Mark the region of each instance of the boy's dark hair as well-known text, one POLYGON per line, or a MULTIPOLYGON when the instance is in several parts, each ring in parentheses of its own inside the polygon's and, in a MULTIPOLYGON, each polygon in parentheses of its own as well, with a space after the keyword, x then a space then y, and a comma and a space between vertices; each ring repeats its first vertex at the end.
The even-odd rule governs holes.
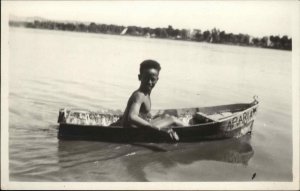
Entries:
POLYGON ((153 68, 158 70, 159 71, 161 70, 161 66, 160 65, 157 61, 151 60, 144 60, 140 65, 140 73, 142 73, 142 71, 147 69, 151 69, 153 68))

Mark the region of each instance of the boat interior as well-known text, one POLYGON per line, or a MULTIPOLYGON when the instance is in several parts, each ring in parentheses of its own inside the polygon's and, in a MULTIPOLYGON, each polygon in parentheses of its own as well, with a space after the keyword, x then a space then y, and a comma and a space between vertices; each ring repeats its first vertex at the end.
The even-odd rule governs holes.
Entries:
MULTIPOLYGON (((191 125, 207 123, 212 122, 217 122, 223 120, 232 116, 237 113, 249 108, 253 104, 232 104, 228 105, 209 107, 189 108, 175 109, 155 110, 151 111, 151 115, 153 119, 165 115, 169 115, 177 117, 187 126, 191 125)), ((107 126, 121 126, 121 121, 122 115, 120 111, 116 112, 111 110, 107 111, 92 112, 87 110, 75 110, 61 109, 59 114, 58 123, 62 123, 84 125, 107 126)))

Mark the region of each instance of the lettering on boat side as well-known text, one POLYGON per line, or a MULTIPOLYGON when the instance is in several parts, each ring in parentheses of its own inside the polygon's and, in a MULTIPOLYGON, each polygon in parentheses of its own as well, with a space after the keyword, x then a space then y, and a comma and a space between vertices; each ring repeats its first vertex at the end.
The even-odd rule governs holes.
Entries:
POLYGON ((234 117, 230 120, 228 121, 226 129, 228 131, 236 129, 246 125, 254 119, 254 116, 256 112, 256 107, 254 108, 249 109, 251 110, 247 110, 238 115, 234 117))

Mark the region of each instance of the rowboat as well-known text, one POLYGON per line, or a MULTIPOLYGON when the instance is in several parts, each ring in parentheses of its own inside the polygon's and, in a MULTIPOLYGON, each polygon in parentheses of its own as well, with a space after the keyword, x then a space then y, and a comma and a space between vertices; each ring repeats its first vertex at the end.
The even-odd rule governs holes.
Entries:
MULTIPOLYGON (((173 132, 179 137, 179 142, 192 142, 204 140, 210 140, 230 138, 238 138, 252 132, 254 121, 259 103, 255 97, 252 103, 241 103, 226 105, 207 107, 155 110, 151 111, 152 119, 164 115, 175 116, 184 122, 185 126, 176 126, 172 127, 173 132)), ((95 140, 109 142, 174 142, 174 139, 166 133, 154 129, 139 127, 141 128, 129 128, 121 126, 122 115, 121 111, 110 110, 92 111, 87 110, 62 108, 59 111, 58 121, 59 125, 58 139, 68 139, 95 140)))

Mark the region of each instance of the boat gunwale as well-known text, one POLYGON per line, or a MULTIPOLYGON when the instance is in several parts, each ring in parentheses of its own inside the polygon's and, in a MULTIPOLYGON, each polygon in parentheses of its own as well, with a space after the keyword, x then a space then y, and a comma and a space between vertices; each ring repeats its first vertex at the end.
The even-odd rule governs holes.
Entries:
MULTIPOLYGON (((200 127, 209 125, 213 125, 225 122, 226 121, 230 120, 238 115, 242 112, 253 109, 254 108, 259 106, 258 102, 253 102, 249 103, 241 103, 222 105, 218 106, 200 107, 188 108, 168 109, 156 109, 150 112, 156 112, 170 110, 191 110, 196 109, 194 110, 207 109, 211 109, 219 107, 226 107, 238 105, 249 105, 249 107, 245 109, 234 113, 230 116, 229 116, 217 121, 213 121, 204 123, 193 124, 186 126, 175 126, 171 128, 176 129, 182 129, 200 127)), ((93 125, 89 124, 75 124, 63 122, 59 122, 59 126, 63 125, 66 126, 80 126, 84 128, 85 127, 104 128, 115 128, 113 129, 122 128, 127 128, 122 126, 121 125, 119 126, 112 125, 112 126, 93 125)), ((93 111, 85 110, 88 112, 92 112, 93 111)), ((113 113, 112 116, 115 116, 113 113)))

